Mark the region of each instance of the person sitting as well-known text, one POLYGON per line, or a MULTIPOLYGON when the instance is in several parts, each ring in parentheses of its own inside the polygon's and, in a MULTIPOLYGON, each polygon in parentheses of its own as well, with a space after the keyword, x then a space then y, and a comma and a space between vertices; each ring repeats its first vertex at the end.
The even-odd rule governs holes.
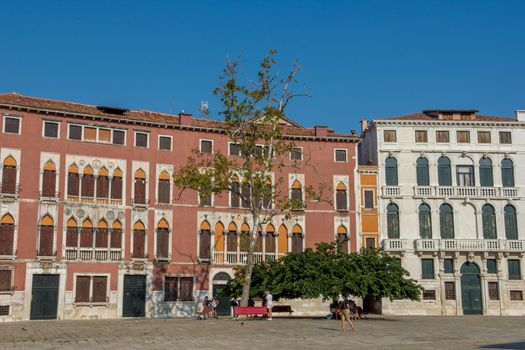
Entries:
POLYGON ((255 304, 254 300, 250 297, 248 300, 247 305, 249 307, 254 307, 255 305, 255 304))

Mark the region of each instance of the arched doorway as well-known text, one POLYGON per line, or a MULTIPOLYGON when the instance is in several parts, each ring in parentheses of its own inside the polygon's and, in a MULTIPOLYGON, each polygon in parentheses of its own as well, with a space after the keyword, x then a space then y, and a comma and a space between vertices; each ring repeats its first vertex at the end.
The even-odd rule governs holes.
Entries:
POLYGON ((482 314, 481 287, 479 266, 471 262, 465 262, 461 268, 461 282, 462 304, 464 315, 478 315, 482 314))
POLYGON ((213 297, 218 299, 219 303, 217 307, 217 312, 218 316, 231 316, 230 298, 226 293, 226 291, 229 286, 231 281, 231 277, 227 273, 223 272, 218 272, 213 278, 213 297))

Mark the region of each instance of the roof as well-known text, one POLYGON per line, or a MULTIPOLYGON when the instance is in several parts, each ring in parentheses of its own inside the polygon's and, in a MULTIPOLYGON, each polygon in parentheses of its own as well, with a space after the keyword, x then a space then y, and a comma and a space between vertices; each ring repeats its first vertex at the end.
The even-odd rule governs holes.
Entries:
MULTIPOLYGON (((144 110, 128 110, 123 108, 98 106, 86 104, 41 98, 27 96, 16 93, 5 93, 0 95, 0 107, 28 109, 32 111, 41 112, 63 114, 74 116, 94 117, 98 117, 113 121, 122 122, 132 122, 153 124, 157 126, 181 126, 181 115, 177 115, 144 110)), ((216 120, 203 119, 191 117, 191 123, 185 127, 214 129, 218 130, 224 128, 224 122, 216 120)), ((297 127, 299 124, 292 122, 293 126, 283 126, 285 135, 289 136, 308 137, 316 137, 314 128, 309 128, 297 127)), ((328 129, 328 136, 319 138, 346 138, 353 141, 359 140, 358 135, 344 134, 336 134, 332 129, 328 129)))
POLYGON ((504 117, 500 116, 491 116, 487 115, 477 114, 477 110, 424 110, 426 111, 401 116, 397 116, 388 118, 381 118, 373 119, 378 121, 399 120, 405 120, 410 121, 410 120, 433 121, 454 121, 458 120, 463 121, 484 121, 507 122, 518 122, 515 118, 504 117), (465 118, 457 119, 452 119, 448 118, 442 119, 438 119, 438 114, 456 114, 469 115, 472 119, 465 118))

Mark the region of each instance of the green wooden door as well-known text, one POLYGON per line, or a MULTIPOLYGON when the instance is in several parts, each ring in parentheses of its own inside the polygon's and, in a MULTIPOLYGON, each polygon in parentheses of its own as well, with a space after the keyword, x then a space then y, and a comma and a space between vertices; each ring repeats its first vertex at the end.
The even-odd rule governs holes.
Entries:
POLYGON ((30 317, 31 320, 48 319, 56 319, 57 317, 58 296, 59 282, 59 275, 33 275, 32 293, 30 317))
POLYGON ((217 309, 217 314, 220 316, 229 316, 231 315, 231 311, 230 298, 225 292, 227 290, 228 286, 229 285, 213 285, 213 297, 218 299, 219 303, 217 309))
POLYGON ((479 267, 473 263, 467 262, 461 266, 461 282, 462 304, 464 315, 478 315, 482 314, 481 287, 479 267))
POLYGON ((145 307, 146 285, 146 276, 142 275, 124 275, 123 308, 123 317, 145 317, 145 307))

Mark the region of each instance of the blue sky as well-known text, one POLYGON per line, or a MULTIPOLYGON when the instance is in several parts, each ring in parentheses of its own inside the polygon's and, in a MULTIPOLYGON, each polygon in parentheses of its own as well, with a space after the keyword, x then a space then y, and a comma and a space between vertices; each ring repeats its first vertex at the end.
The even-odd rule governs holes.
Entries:
POLYGON ((486 114, 512 116, 515 109, 525 109, 525 1, 307 1, 1 1, 0 5, 1 23, 0 48, 0 91, 100 105, 110 105, 167 112, 184 110, 196 114, 201 100, 208 100, 213 114, 221 108, 210 92, 216 86, 227 56, 240 58, 245 75, 253 74, 258 60, 270 47, 279 50, 279 70, 284 74, 295 58, 301 62, 299 90, 306 90, 312 97, 296 100, 287 112, 290 117, 307 126, 328 125, 341 132, 357 129, 359 119, 407 114, 424 109, 474 108, 486 114))

